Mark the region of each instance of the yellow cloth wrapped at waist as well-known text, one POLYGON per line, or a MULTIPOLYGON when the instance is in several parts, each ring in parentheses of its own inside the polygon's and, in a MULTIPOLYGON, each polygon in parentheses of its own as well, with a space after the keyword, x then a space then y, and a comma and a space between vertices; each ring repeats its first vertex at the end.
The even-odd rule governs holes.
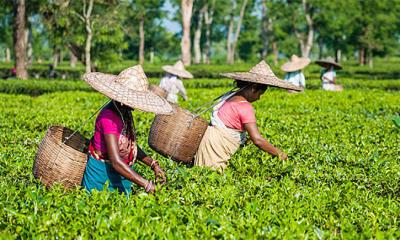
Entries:
POLYGON ((206 131, 201 141, 197 152, 195 156, 194 163, 197 166, 206 166, 211 168, 215 170, 223 170, 228 166, 228 161, 235 152, 236 152, 240 145, 240 139, 233 137, 231 133, 226 130, 216 126, 209 126, 206 131))

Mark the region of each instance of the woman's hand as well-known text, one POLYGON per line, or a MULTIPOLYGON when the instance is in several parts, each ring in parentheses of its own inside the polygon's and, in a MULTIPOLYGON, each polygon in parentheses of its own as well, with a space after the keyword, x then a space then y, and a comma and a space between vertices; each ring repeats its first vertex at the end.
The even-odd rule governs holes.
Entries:
POLYGON ((279 159, 284 161, 287 160, 288 156, 286 153, 282 152, 281 151, 278 155, 279 159))
POLYGON ((152 188, 151 185, 153 184, 147 185, 150 182, 137 173, 124 162, 121 158, 119 154, 119 147, 117 137, 113 134, 104 134, 106 144, 107 148, 107 152, 113 168, 121 175, 140 186, 144 187, 149 186, 149 191, 153 191, 154 193, 154 185, 152 188))
POLYGON ((150 167, 154 172, 157 183, 158 182, 161 184, 165 184, 166 182, 166 176, 164 172, 159 165, 157 161, 146 155, 142 149, 138 146, 138 159, 139 159, 144 163, 150 167))
POLYGON ((148 181, 147 185, 145 187, 145 191, 148 193, 154 194, 156 190, 155 188, 155 184, 151 181, 148 181))
POLYGON ((269 153, 275 156, 277 156, 282 160, 287 160, 287 154, 283 152, 283 151, 269 143, 266 139, 262 137, 260 133, 256 124, 257 123, 246 123, 244 126, 245 129, 249 134, 251 140, 256 146, 264 151, 269 153))
POLYGON ((163 185, 164 184, 165 184, 167 180, 166 181, 166 177, 165 173, 158 164, 159 163, 155 163, 153 167, 152 168, 154 172, 157 183, 158 182, 163 185))

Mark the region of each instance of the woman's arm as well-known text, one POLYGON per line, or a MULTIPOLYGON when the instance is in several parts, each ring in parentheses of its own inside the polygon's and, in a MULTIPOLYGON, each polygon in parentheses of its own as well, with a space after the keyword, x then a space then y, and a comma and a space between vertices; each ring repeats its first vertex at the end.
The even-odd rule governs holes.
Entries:
POLYGON ((275 147, 266 140, 260 133, 256 124, 257 123, 247 123, 243 125, 245 129, 249 134, 251 140, 256 146, 262 150, 280 158, 282 160, 286 160, 288 155, 278 148, 275 147))
POLYGON ((124 163, 119 154, 119 149, 117 139, 115 135, 113 134, 104 134, 106 146, 107 146, 107 151, 109 159, 110 160, 113 167, 119 174, 131 181, 135 183, 144 188, 148 187, 150 192, 154 193, 155 189, 153 184, 131 169, 128 165, 124 163), (150 184, 151 186, 148 185, 150 184))
POLYGON ((159 165, 157 161, 148 156, 147 155, 138 145, 137 148, 138 152, 136 157, 148 166, 154 171, 155 176, 159 183, 164 184, 166 183, 166 176, 164 172, 159 165))
POLYGON ((184 86, 182 81, 181 80, 177 80, 176 85, 180 93, 186 102, 188 99, 185 87, 184 86))

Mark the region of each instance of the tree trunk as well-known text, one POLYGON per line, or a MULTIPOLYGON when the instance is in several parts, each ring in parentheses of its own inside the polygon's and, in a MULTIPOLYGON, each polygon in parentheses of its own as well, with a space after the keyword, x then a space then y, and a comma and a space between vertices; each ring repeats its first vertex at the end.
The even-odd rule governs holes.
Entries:
POLYGON ((68 43, 67 46, 68 48, 71 52, 77 59, 79 61, 84 65, 85 65, 85 59, 84 48, 78 46, 72 43, 68 43))
POLYGON ((194 0, 183 0, 181 1, 182 21, 182 31, 183 31, 181 43, 182 60, 185 66, 189 66, 191 63, 191 52, 190 31, 191 19, 192 15, 193 3, 194 0))
POLYGON ((200 45, 201 35, 202 25, 203 19, 203 15, 206 10, 206 6, 207 5, 203 6, 199 12, 198 20, 195 33, 194 36, 194 54, 195 52, 194 62, 195 64, 199 64, 201 61, 201 49, 200 45))
MULTIPOLYGON (((92 25, 90 20, 91 14, 93 8, 93 4, 94 0, 89 0, 89 6, 86 12, 84 11, 84 15, 86 34, 87 32, 85 47, 85 71, 86 73, 90 73, 92 68, 91 63, 91 51, 92 31, 92 25)), ((84 1, 85 4, 83 5, 86 5, 86 1, 84 1)), ((85 11, 86 7, 84 7, 84 9, 85 11)))
POLYGON ((232 48, 231 41, 233 30, 234 18, 233 13, 233 9, 232 12, 230 16, 228 31, 227 36, 226 42, 227 44, 227 57, 226 62, 229 64, 232 60, 232 48))
POLYGON ((372 49, 368 49, 368 62, 369 68, 373 68, 373 54, 372 49))
POLYGON ((273 43, 272 41, 272 46, 274 58, 274 65, 276 66, 278 65, 279 51, 277 43, 274 41, 273 43))
POLYGON ((151 49, 150 54, 150 63, 153 64, 154 62, 154 49, 151 49))
POLYGON ((307 23, 308 27, 308 32, 306 41, 303 45, 302 54, 303 57, 309 57, 312 47, 313 43, 314 33, 313 21, 311 16, 310 13, 308 5, 306 0, 302 0, 303 6, 305 13, 307 23))
POLYGON ((365 49, 364 47, 360 47, 359 50, 359 65, 363 66, 365 63, 365 49))
POLYGON ((341 59, 341 50, 340 49, 336 49, 335 52, 335 61, 338 63, 340 63, 341 59))
POLYGON ((71 68, 75 68, 76 66, 76 64, 78 60, 77 56, 75 56, 75 55, 71 50, 70 53, 70 66, 71 68))
POLYGON ((54 70, 58 65, 60 56, 60 51, 58 47, 54 46, 53 49, 53 55, 52 59, 53 61, 52 66, 54 70))
POLYGON ((13 37, 14 43, 15 65, 16 71, 16 77, 20 79, 28 79, 28 74, 26 66, 26 50, 25 31, 26 19, 25 10, 26 12, 25 4, 25 0, 16 0, 13 5, 14 19, 14 33, 13 37))
POLYGON ((307 37, 304 36, 304 33, 299 33, 296 28, 296 24, 297 22, 294 18, 294 32, 299 42, 302 55, 302 57, 309 57, 312 48, 314 37, 314 27, 312 17, 310 13, 309 8, 307 1, 308 0, 302 0, 302 4, 306 19, 308 31, 307 32, 307 37))
POLYGON ((142 16, 139 23, 139 35, 140 39, 139 52, 139 64, 143 65, 144 63, 144 53, 145 41, 144 24, 144 16, 142 16))
POLYGON ((11 52, 9 47, 6 47, 5 52, 5 62, 9 63, 11 60, 11 52))
POLYGON ((267 11, 267 7, 266 0, 262 0, 262 7, 261 12, 262 10, 261 31, 262 43, 263 47, 261 53, 261 58, 264 59, 265 59, 268 53, 268 31, 268 24, 267 11))
POLYGON ((313 29, 309 29, 306 42, 307 43, 303 44, 302 55, 302 57, 310 57, 310 53, 312 48, 313 43, 313 39, 314 31, 313 29))
POLYGON ((210 9, 208 9, 208 5, 206 5, 206 10, 204 13, 204 18, 206 26, 206 39, 204 51, 204 56, 205 54, 204 60, 203 58, 205 64, 210 64, 211 52, 211 25, 213 21, 213 16, 215 5, 215 0, 213 0, 210 9))
POLYGON ((232 44, 231 54, 231 58, 229 64, 233 64, 234 62, 234 60, 235 52, 238 40, 240 33, 242 21, 244 14, 247 3, 247 0, 244 0, 242 4, 242 6, 240 12, 239 19, 238 21, 234 40, 232 44))

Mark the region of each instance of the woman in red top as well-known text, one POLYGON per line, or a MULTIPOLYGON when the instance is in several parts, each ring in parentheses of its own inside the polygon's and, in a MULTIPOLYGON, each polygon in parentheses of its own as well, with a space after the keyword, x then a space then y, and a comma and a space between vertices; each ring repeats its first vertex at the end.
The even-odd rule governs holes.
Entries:
POLYGON ((161 183, 165 183, 166 179, 164 171, 160 167, 158 162, 149 157, 145 153, 136 143, 136 136, 131 111, 135 108, 145 111, 152 112, 159 114, 168 114, 172 113, 172 108, 166 100, 148 91, 148 83, 142 68, 138 65, 127 69, 122 72, 117 76, 100 73, 91 73, 83 75, 83 79, 95 89, 112 99, 101 111, 96 120, 94 135, 90 142, 89 149, 89 157, 82 183, 85 188, 90 191, 94 189, 102 190, 106 187, 110 190, 117 190, 127 194, 131 192, 131 186, 132 182, 144 188, 146 192, 154 193, 155 189, 155 184, 151 181, 144 178, 133 169, 131 167, 136 160, 140 160, 154 171, 155 176, 161 183))
POLYGON ((267 141, 261 134, 258 129, 256 122, 255 112, 251 103, 260 99, 261 96, 266 90, 270 86, 299 91, 303 89, 277 78, 266 63, 262 61, 254 67, 249 72, 241 73, 232 73, 222 74, 224 76, 235 79, 239 90, 223 97, 220 102, 214 109, 211 119, 211 124, 206 131, 195 157, 195 165, 200 166, 206 166, 216 170, 224 170, 227 166, 230 158, 245 141, 246 137, 246 133, 248 133, 251 141, 262 150, 278 157, 283 160, 287 159, 287 154, 267 141))

